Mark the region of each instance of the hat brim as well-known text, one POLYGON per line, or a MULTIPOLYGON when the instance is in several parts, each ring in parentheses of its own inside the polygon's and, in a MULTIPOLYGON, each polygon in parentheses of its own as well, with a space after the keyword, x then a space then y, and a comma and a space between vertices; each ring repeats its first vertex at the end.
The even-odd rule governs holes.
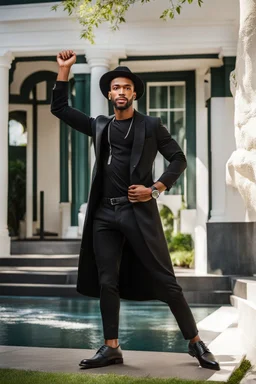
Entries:
POLYGON ((99 83, 101 91, 106 98, 108 98, 108 94, 110 90, 110 82, 114 79, 118 77, 121 77, 128 78, 133 81, 136 94, 136 100, 140 99, 144 93, 144 84, 142 80, 136 75, 125 71, 114 70, 106 73, 102 76, 99 83))

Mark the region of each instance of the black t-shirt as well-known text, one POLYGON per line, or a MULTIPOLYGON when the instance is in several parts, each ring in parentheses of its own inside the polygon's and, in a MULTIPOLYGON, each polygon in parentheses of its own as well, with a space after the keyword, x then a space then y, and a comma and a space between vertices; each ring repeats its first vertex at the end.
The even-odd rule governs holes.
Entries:
POLYGON ((112 120, 109 127, 104 130, 102 141, 103 155, 103 190, 102 196, 107 197, 114 197, 127 196, 130 183, 130 159, 134 135, 134 125, 133 123, 127 137, 125 138, 128 132, 132 119, 132 118, 122 120, 112 120), (112 151, 112 156, 111 163, 108 164, 109 153, 108 134, 108 129, 110 129, 110 139, 112 151))

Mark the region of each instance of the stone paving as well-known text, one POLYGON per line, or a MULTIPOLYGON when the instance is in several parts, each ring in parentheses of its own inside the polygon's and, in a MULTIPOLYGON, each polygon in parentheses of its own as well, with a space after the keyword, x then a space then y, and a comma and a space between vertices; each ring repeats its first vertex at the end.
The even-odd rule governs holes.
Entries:
POLYGON ((123 351, 124 359, 124 364, 106 367, 97 369, 83 370, 79 368, 78 364, 82 359, 91 357, 96 352, 92 350, 48 348, 22 347, 0 346, 0 368, 9 368, 53 372, 62 372, 88 374, 99 374, 114 373, 120 375, 124 375, 140 377, 148 377, 171 378, 176 377, 184 379, 207 380, 213 375, 214 371, 203 369, 199 367, 196 359, 194 359, 187 354, 181 353, 146 352, 134 351, 123 351))

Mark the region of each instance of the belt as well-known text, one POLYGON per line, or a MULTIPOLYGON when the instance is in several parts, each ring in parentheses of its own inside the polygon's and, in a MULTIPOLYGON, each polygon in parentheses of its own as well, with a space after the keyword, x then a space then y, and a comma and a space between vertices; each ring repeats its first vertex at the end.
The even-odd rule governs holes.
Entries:
POLYGON ((105 203, 112 205, 124 204, 129 202, 128 197, 126 196, 120 196, 122 197, 108 198, 105 197, 101 200, 105 203))

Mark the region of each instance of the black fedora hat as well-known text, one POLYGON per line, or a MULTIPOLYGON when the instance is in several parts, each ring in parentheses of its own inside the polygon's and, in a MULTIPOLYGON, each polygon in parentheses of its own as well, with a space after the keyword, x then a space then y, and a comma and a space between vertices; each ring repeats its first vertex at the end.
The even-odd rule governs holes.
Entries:
POLYGON ((134 84, 136 95, 136 100, 137 100, 143 95, 144 91, 144 84, 142 80, 136 75, 132 73, 128 67, 123 66, 119 66, 113 70, 106 73, 102 76, 99 83, 101 91, 106 98, 108 98, 108 93, 110 90, 110 82, 114 79, 118 77, 123 77, 128 78, 132 80, 134 84))

